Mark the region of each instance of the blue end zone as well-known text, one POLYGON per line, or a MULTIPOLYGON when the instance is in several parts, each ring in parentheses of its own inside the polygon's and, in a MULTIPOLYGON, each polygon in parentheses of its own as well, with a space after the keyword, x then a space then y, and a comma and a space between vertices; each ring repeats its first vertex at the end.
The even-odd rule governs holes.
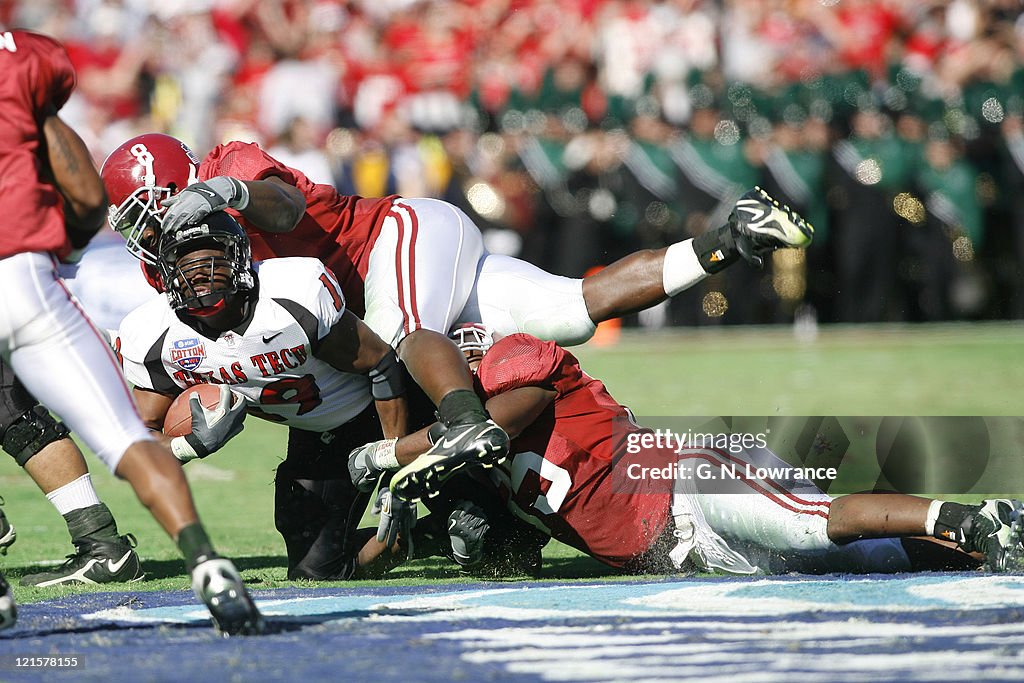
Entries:
POLYGON ((0 681, 118 681, 332 681, 629 680, 652 679, 744 682, 812 677, 828 681, 1024 680, 1024 577, 970 573, 890 576, 679 579, 568 584, 535 582, 408 587, 282 589, 253 592, 273 631, 264 637, 224 639, 213 633, 204 609, 187 593, 94 594, 23 606, 18 625, 0 637, 0 681), (72 656, 82 659, 80 668, 58 672, 16 668, 11 657, 72 656))

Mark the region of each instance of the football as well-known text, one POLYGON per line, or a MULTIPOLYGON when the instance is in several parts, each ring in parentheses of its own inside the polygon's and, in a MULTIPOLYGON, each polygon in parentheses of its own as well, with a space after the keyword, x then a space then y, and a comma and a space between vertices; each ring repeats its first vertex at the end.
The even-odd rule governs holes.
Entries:
POLYGON ((185 390, 174 399, 165 416, 163 431, 166 436, 172 437, 183 436, 192 432, 192 417, 189 403, 191 396, 197 394, 202 405, 210 409, 215 408, 220 402, 220 390, 219 385, 209 384, 198 384, 185 390))

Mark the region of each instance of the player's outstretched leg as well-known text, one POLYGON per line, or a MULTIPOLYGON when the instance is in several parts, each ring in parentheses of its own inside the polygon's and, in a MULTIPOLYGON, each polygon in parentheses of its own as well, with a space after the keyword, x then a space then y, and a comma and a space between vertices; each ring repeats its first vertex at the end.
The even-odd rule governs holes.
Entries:
POLYGON ((217 554, 198 517, 191 494, 180 464, 168 448, 155 441, 145 440, 134 443, 122 457, 115 472, 130 483, 139 499, 177 544, 183 556, 196 596, 208 607, 216 629, 226 635, 244 635, 260 633, 263 628, 263 619, 245 587, 237 570, 231 562, 217 554))
POLYGON ((0 574, 0 631, 15 625, 17 616, 17 610, 9 585, 1 572, 0 574))
MULTIPOLYGON (((780 204, 758 186, 744 193, 734 207, 726 224, 709 229, 700 235, 657 250, 641 250, 620 259, 582 281, 582 293, 587 316, 594 324, 651 307, 688 289, 710 275, 721 271, 742 258, 755 267, 761 267, 767 254, 777 249, 786 247, 805 248, 813 239, 813 227, 789 207, 780 204)), ((564 309, 572 311, 571 302, 562 297, 551 297, 564 309)), ((544 334, 542 328, 540 336, 562 342, 557 333, 544 334)), ((571 343, 581 343, 586 340, 574 338, 571 343)), ((540 318, 533 309, 534 318, 540 318)))
MULTIPOLYGON (((6 554, 8 548, 16 541, 16 532, 14 527, 9 521, 0 508, 0 554, 6 554)), ((0 506, 4 505, 4 500, 0 496, 0 506)))

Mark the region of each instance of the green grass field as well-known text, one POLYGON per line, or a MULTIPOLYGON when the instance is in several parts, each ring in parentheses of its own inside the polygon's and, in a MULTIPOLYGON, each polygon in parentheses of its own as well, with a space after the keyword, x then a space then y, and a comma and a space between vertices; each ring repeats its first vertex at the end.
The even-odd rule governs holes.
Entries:
MULTIPOLYGON (((966 324, 935 326, 825 327, 814 341, 796 340, 790 328, 682 330, 652 334, 629 333, 614 347, 585 346, 574 350, 587 373, 604 380, 613 395, 641 416, 728 415, 1020 415, 1024 365, 1019 359, 1023 330, 1015 324, 966 324)), ((273 471, 284 454, 286 429, 250 418, 245 431, 220 453, 186 467, 202 517, 221 552, 236 559, 254 589, 284 586, 283 543, 273 527, 273 471)), ((43 563, 55 561, 71 550, 62 519, 11 459, 0 459, 0 492, 6 500, 5 512, 18 529, 19 540, 2 561, 5 573, 14 580, 43 563)), ((92 456, 88 456, 98 492, 116 515, 122 531, 136 534, 150 580, 130 586, 100 586, 96 590, 162 590, 188 587, 175 547, 137 503, 129 486, 113 479, 92 456)), ((553 576, 590 577, 604 573, 600 565, 563 546, 551 544, 545 552, 553 576)), ((400 569, 387 582, 465 581, 457 572, 436 562, 421 561, 400 569)), ((14 593, 21 603, 72 593, 69 589, 18 589, 14 593)))

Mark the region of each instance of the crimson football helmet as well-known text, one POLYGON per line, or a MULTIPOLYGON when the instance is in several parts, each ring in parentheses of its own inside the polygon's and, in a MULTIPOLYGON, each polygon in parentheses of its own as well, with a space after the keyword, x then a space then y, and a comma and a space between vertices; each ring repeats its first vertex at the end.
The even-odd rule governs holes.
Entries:
POLYGON ((198 181, 199 160, 182 141, 168 135, 152 133, 137 136, 126 141, 113 151, 102 164, 101 175, 111 202, 108 211, 109 225, 125 238, 128 251, 137 258, 152 265, 157 265, 156 243, 165 208, 160 205, 162 201, 198 181))

